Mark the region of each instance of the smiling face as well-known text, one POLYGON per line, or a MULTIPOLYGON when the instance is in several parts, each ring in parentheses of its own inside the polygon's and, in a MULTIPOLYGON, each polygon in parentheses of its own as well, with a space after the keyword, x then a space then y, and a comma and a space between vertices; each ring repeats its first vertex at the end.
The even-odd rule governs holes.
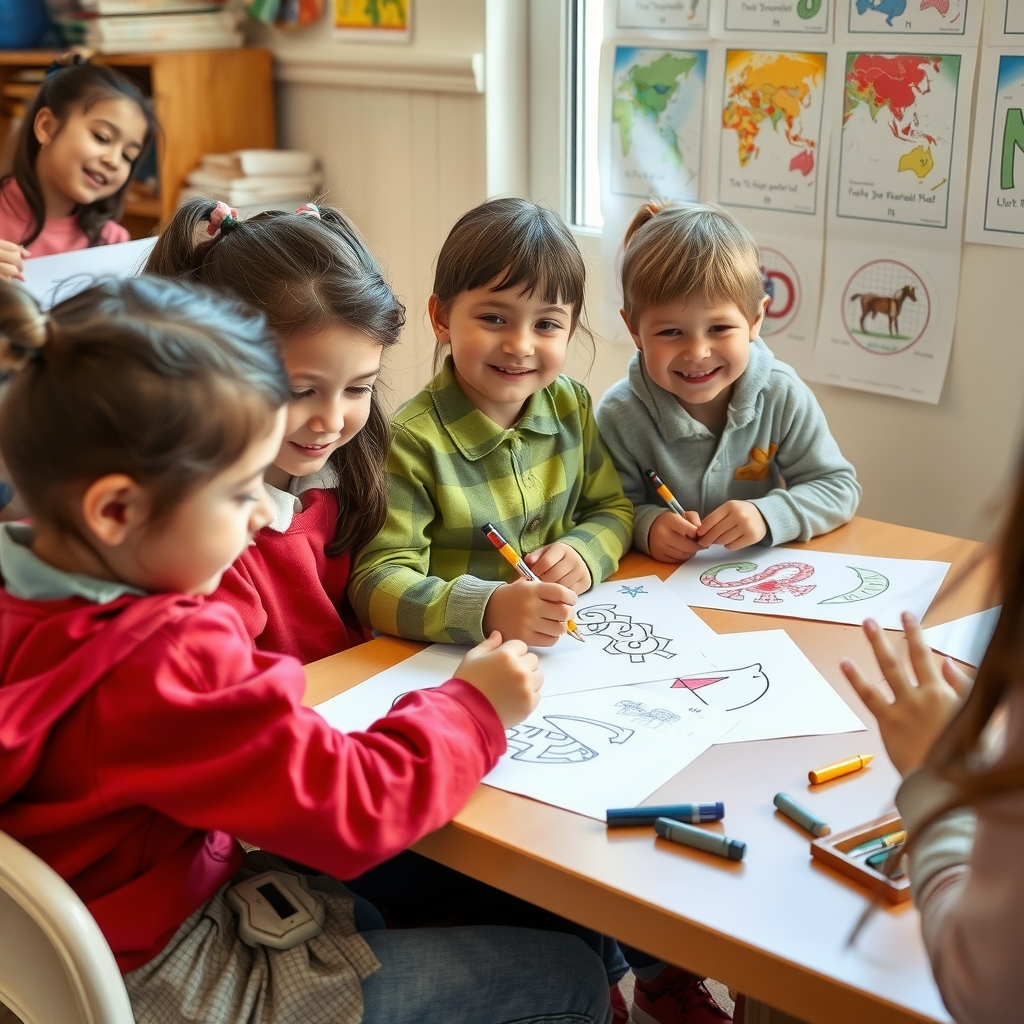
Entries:
POLYGON ((709 306, 696 300, 685 302, 672 302, 647 308, 639 314, 635 328, 626 321, 637 348, 643 353, 645 367, 652 380, 660 387, 671 394, 690 415, 709 428, 724 422, 733 385, 747 368, 751 342, 757 338, 763 318, 764 305, 754 323, 749 322, 734 301, 721 301, 709 306))
POLYGON ((62 122, 47 107, 38 112, 34 126, 35 134, 40 146, 35 165, 46 203, 48 217, 69 216, 78 205, 87 205, 117 193, 126 183, 146 141, 147 122, 138 105, 127 97, 109 97, 95 101, 87 110, 84 106, 75 107, 62 122))
POLYGON ((459 293, 446 312, 435 295, 430 298, 429 311, 438 344, 450 343, 457 381, 465 394, 476 407, 504 430, 516 422, 530 396, 551 384, 562 370, 573 326, 571 306, 544 301, 538 288, 531 294, 523 293, 516 287, 496 291, 487 285, 459 293))
POLYGON ((308 476, 321 470, 332 453, 352 439, 363 427, 369 417, 374 384, 379 373, 382 347, 377 340, 347 325, 337 324, 317 334, 292 336, 285 341, 283 359, 289 377, 292 399, 288 406, 284 441, 266 482, 286 490, 292 477, 308 476))

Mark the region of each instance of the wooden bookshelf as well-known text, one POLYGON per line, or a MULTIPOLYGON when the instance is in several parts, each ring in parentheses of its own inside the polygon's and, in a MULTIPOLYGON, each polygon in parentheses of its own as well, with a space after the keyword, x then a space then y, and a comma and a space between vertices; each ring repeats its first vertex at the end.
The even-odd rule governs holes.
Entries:
MULTIPOLYGON (((92 61, 118 68, 151 98, 162 130, 157 142, 159 196, 148 196, 133 188, 126 202, 124 222, 134 237, 145 237, 176 208, 178 191, 204 154, 247 148, 272 148, 276 145, 271 51, 257 48, 238 49, 94 55, 92 61)), ((28 51, 0 51, 0 147, 7 154, 11 127, 33 97, 39 84, 17 80, 27 69, 46 69, 57 56, 57 51, 28 51)))

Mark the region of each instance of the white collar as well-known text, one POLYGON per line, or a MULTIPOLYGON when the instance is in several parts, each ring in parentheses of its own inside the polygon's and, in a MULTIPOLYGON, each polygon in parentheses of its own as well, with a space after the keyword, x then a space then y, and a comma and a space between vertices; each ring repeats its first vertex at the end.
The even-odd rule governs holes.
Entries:
POLYGON ((319 472, 302 477, 292 477, 287 490, 283 490, 267 484, 266 489, 274 510, 274 516, 267 528, 282 534, 287 532, 295 515, 302 511, 302 504, 298 496, 307 490, 314 489, 330 490, 336 488, 340 482, 339 474, 333 464, 329 460, 319 472))

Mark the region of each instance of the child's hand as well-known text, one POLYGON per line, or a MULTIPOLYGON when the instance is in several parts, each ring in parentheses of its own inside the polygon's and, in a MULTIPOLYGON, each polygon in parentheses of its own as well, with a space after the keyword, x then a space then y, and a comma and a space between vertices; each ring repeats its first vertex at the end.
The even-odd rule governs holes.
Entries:
POLYGON ((503 643, 501 634, 495 631, 465 655, 454 675, 476 687, 491 703, 506 729, 524 720, 537 705, 544 676, 538 671, 539 659, 519 640, 509 640, 503 643))
POLYGON ((24 281, 23 266, 23 258, 29 256, 29 252, 19 244, 0 239, 0 279, 6 280, 15 279, 24 281))
POLYGON ((507 639, 518 639, 531 646, 553 646, 565 631, 573 607, 576 603, 576 594, 561 584, 520 580, 497 588, 490 596, 484 613, 483 628, 485 635, 497 630, 507 639))
POLYGON ((700 519, 696 512, 686 511, 684 518, 672 512, 663 512, 657 516, 651 526, 648 536, 648 545, 651 557, 664 562, 686 562, 699 550, 698 537, 698 529, 701 524, 700 519))
POLYGON ((947 658, 943 661, 941 677, 915 616, 904 612, 903 621, 915 681, 911 681, 880 626, 872 619, 866 620, 863 627, 882 672, 892 691, 895 700, 890 703, 876 684, 869 682, 851 659, 842 659, 840 667, 862 701, 878 722, 882 738, 892 763, 903 776, 921 765, 934 742, 960 707, 973 682, 947 658))
POLYGON ((730 550, 745 547, 758 542, 763 539, 767 532, 767 525, 760 512, 755 505, 748 501, 732 500, 726 502, 705 517, 697 532, 700 547, 706 548, 716 543, 722 544, 730 550))
POLYGON ((556 542, 539 548, 525 556, 524 560, 542 581, 550 583, 557 583, 572 590, 577 594, 581 594, 589 590, 592 580, 589 570, 579 553, 570 546, 560 542, 556 542))

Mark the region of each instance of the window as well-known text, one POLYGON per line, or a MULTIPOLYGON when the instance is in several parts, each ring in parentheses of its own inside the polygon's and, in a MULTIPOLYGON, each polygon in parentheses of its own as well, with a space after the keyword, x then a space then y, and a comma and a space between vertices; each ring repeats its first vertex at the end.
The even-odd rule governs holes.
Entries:
POLYGON ((598 151, 600 59, 604 30, 604 0, 571 0, 571 17, 568 43, 570 48, 569 65, 571 75, 569 155, 572 224, 583 228, 600 229, 602 225, 598 151))

